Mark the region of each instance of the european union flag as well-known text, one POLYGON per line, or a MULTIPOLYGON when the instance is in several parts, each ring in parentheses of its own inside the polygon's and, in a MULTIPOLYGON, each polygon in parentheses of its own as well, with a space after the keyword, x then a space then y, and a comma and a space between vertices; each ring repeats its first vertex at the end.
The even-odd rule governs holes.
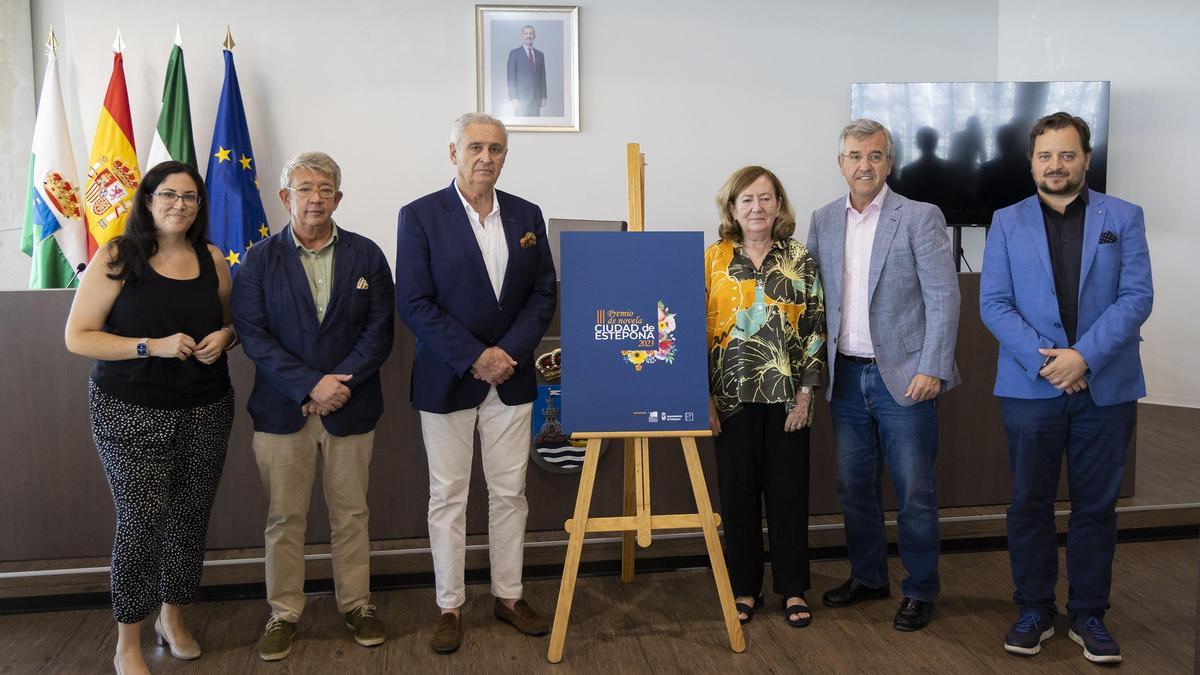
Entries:
POLYGON ((256 167, 238 80, 231 52, 227 48, 224 52, 225 76, 219 103, 205 182, 209 198, 209 240, 224 252, 232 274, 236 275, 245 253, 253 244, 269 235, 265 213, 259 193, 256 167))

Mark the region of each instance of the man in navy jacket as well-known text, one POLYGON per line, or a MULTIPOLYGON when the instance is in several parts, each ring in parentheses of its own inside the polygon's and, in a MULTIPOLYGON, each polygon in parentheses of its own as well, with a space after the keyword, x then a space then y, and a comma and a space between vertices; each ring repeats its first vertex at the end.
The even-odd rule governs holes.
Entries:
POLYGON ((248 405, 255 427, 253 447, 270 507, 265 533, 267 594, 272 613, 257 647, 263 661, 287 657, 304 604, 304 536, 310 495, 319 455, 331 530, 333 572, 338 606, 359 645, 374 646, 384 642, 384 632, 369 598, 368 469, 373 447, 374 428, 383 408, 379 369, 390 353, 394 334, 393 282, 385 256, 374 242, 337 226, 331 216, 342 199, 340 167, 325 153, 303 153, 284 166, 279 197, 292 216, 286 228, 252 247, 234 283, 230 308, 247 356, 255 363, 255 383, 248 405))
POLYGON ((556 302, 555 274, 541 211, 536 205, 494 188, 507 155, 507 133, 501 122, 483 113, 469 113, 456 120, 448 153, 458 175, 450 186, 409 203, 399 213, 396 271, 396 302, 400 317, 417 338, 412 373, 411 402, 419 412, 430 474, 429 529, 440 615, 430 646, 438 653, 453 653, 462 641, 461 607, 464 603, 465 514, 475 433, 478 429, 489 496, 489 547, 494 614, 527 635, 548 633, 548 624, 522 598, 523 539, 528 508, 524 492, 531 437, 531 411, 537 388, 532 357, 553 315, 556 302))
POLYGON ((1115 506, 1124 475, 1126 451, 1134 426, 1137 400, 1146 394, 1139 353, 1140 328, 1150 314, 1153 297, 1151 271, 1142 208, 1087 188, 1084 180, 1091 156, 1090 131, 1085 121, 1061 111, 1038 120, 1030 134, 1030 157, 1038 194, 995 213, 986 246, 980 284, 980 316, 1000 344, 995 394, 1000 397, 1013 475, 1013 499, 1007 515, 1009 550, 1019 618, 1006 637, 1006 651, 1029 656, 1040 652, 1042 642, 1054 634, 1058 556, 1053 510, 1062 459, 1066 455, 1071 504, 1066 556, 1070 588, 1066 608, 1071 618, 1070 638, 1083 645, 1086 659, 1096 662, 1120 662, 1120 647, 1104 625, 1117 532, 1115 506))

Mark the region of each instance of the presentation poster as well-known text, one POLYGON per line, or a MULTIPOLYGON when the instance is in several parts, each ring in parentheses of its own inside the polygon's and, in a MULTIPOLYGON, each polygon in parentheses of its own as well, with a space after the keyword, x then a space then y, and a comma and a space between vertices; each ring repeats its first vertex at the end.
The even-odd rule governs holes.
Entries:
POLYGON ((709 429, 705 301, 703 271, 703 235, 697 232, 563 232, 561 244, 563 383, 563 420, 566 433, 597 432, 705 430, 709 429))

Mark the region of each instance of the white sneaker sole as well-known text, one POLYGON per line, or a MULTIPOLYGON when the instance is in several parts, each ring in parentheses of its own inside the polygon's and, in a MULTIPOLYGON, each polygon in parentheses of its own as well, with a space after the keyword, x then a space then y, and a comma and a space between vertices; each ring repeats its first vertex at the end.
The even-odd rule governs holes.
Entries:
POLYGON ((1069 638, 1084 648, 1084 655, 1087 660, 1097 663, 1113 663, 1122 661, 1122 657, 1120 654, 1112 655, 1097 655, 1089 652, 1081 636, 1076 633, 1073 629, 1069 629, 1069 638))
POLYGON ((1007 652, 1021 655, 1030 656, 1038 654, 1042 649, 1041 644, 1045 641, 1054 636, 1055 631, 1052 626, 1042 633, 1037 644, 1032 647, 1023 647, 1009 644, 1006 642, 1004 646, 1007 652))

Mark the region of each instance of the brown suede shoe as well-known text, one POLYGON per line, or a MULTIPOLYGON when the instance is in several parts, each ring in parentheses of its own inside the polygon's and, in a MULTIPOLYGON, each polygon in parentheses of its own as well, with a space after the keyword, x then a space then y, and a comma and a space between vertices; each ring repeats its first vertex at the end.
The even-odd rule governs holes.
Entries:
POLYGON ((461 645, 463 633, 461 617, 451 612, 446 612, 441 614, 435 627, 430 646, 435 653, 442 654, 449 654, 455 652, 461 645))
POLYGON ((550 631, 547 621, 539 615, 522 599, 518 599, 515 603, 513 609, 507 608, 499 598, 495 600, 494 614, 497 619, 509 623, 520 632, 526 635, 537 636, 545 635, 550 631))

